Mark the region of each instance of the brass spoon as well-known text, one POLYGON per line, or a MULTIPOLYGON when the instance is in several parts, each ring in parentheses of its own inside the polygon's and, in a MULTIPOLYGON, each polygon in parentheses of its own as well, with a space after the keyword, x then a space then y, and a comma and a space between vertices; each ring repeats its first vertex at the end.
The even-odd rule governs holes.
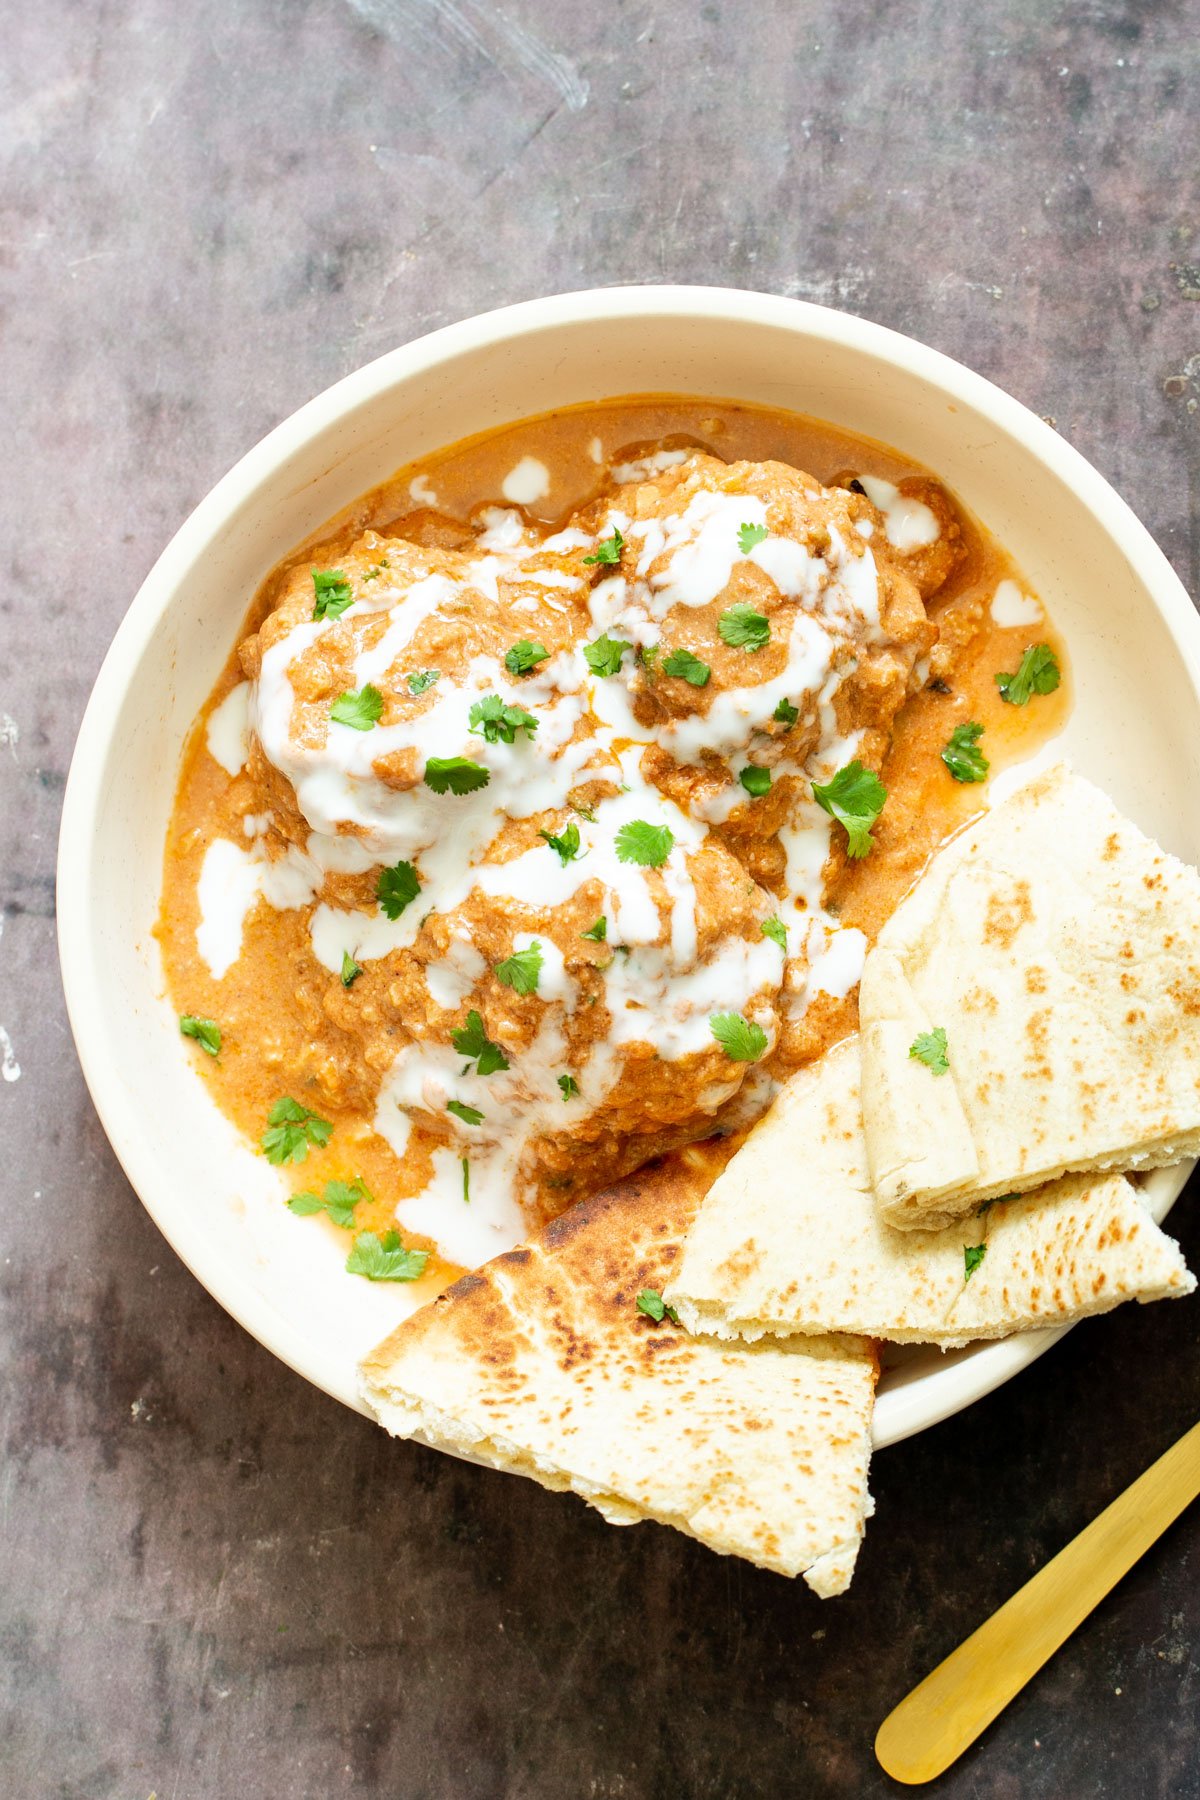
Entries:
POLYGON ((1200 1426, 1192 1428, 935 1669, 883 1721, 874 1744, 878 1760, 889 1775, 905 1784, 920 1784, 936 1778, 966 1750, 1111 1589, 1200 1492, 1200 1426))

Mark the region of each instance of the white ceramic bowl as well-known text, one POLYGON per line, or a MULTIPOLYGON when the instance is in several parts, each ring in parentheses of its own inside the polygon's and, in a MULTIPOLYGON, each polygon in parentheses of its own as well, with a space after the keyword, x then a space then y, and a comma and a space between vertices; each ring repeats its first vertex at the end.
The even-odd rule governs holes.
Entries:
MULTIPOLYGON (((988 382, 938 353, 879 326, 808 304, 726 289, 651 287, 592 291, 522 304, 452 326, 384 356, 316 398, 269 434, 204 499, 157 561, 118 631, 84 715, 66 792, 59 860, 59 941, 68 1008, 84 1072, 102 1122, 134 1188, 171 1244, 218 1301, 266 1346, 326 1391, 355 1406, 354 1361, 396 1318, 395 1292, 346 1279, 329 1233, 303 1230, 279 1203, 278 1178, 225 1122, 196 1073, 165 996, 153 925, 159 898, 163 843, 186 734, 230 650, 251 594, 275 562, 334 513, 403 464, 471 433, 570 403, 649 390, 735 399, 786 407, 883 440, 939 473, 1012 552, 1067 637, 1078 695, 1061 748, 1143 827, 1184 858, 1200 862, 1200 809, 1178 803, 1200 787, 1200 621, 1164 556, 1112 487, 1048 426, 988 382)), ((876 1414, 876 1443, 892 1443, 949 1415, 1031 1363, 1058 1335, 1047 1332, 945 1355, 933 1349, 908 1355, 883 1377, 876 1414)), ((1184 1171, 1161 1171, 1150 1182, 1155 1214, 1162 1217, 1183 1184, 1184 1171)))

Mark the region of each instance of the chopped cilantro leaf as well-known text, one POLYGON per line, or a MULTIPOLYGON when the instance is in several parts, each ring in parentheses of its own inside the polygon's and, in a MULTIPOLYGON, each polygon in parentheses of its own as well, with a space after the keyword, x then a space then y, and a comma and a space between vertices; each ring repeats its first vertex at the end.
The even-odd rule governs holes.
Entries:
POLYGON ((539 977, 543 962, 543 952, 539 942, 535 941, 524 949, 514 953, 493 967, 498 980, 518 994, 527 996, 537 991, 539 977))
POLYGON ((298 1216, 309 1216, 324 1210, 332 1222, 341 1229, 353 1228, 355 1208, 360 1202, 370 1200, 371 1196, 362 1181, 357 1178, 351 1183, 334 1180, 326 1183, 323 1198, 307 1191, 292 1195, 287 1202, 289 1209, 298 1216))
POLYGON ((741 1013, 733 1012, 710 1016, 710 1027, 713 1037, 732 1061, 753 1062, 759 1060, 767 1048, 767 1037, 761 1026, 755 1022, 747 1021, 741 1013))
POLYGON ((580 836, 578 826, 570 822, 561 834, 557 835, 543 829, 538 833, 558 856, 563 866, 580 857, 580 836))
POLYGON ((935 1076, 945 1075, 949 1069, 947 1032, 944 1027, 936 1027, 928 1033, 917 1035, 909 1049, 909 1057, 925 1064, 935 1076))
POLYGON ((477 1073, 481 1076, 508 1069, 510 1064, 501 1047, 488 1037, 479 1012, 473 1008, 468 1011, 465 1025, 452 1032, 452 1042, 456 1051, 469 1059, 477 1059, 477 1073))
POLYGON ((342 957, 340 976, 341 984, 348 989, 363 971, 362 966, 345 950, 342 957))
POLYGON ((507 744, 514 743, 517 732, 524 730, 530 739, 538 728, 538 720, 523 707, 504 702, 498 694, 489 694, 472 706, 468 715, 471 734, 481 736, 489 743, 501 741, 507 744))
POLYGON ((558 1077, 557 1083, 561 1091, 564 1103, 570 1100, 573 1096, 577 1096, 580 1091, 577 1081, 572 1075, 565 1073, 558 1077))
POLYGON ((461 1158, 463 1197, 464 1204, 470 1204, 470 1166, 469 1159, 461 1158))
POLYGON ((876 774, 868 770, 856 759, 839 770, 827 785, 813 784, 813 794, 818 803, 845 827, 847 834, 847 850, 850 857, 856 859, 865 857, 873 847, 871 828, 881 812, 888 794, 876 774))
POLYGON ((619 563, 625 541, 619 529, 614 528, 612 534, 598 543, 596 551, 583 559, 584 565, 615 565, 619 563))
POLYGON ((1003 700, 1017 706, 1025 705, 1033 693, 1046 696, 1056 690, 1060 683, 1061 673, 1056 655, 1048 645, 1042 644, 1026 648, 1016 673, 996 673, 995 680, 1003 700))
POLYGON ((941 752, 941 757, 954 779, 962 783, 977 783, 985 780, 990 766, 989 761, 977 745, 984 727, 977 722, 969 722, 956 727, 952 733, 949 742, 941 752))
POLYGON ((449 1100, 446 1105, 446 1110, 466 1124, 473 1126, 477 1126, 483 1121, 484 1115, 481 1110, 455 1100, 449 1100))
POLYGON ((799 710, 786 698, 779 701, 772 716, 774 721, 779 722, 788 727, 794 726, 799 717, 799 710))
POLYGON ((360 731, 371 730, 381 717, 383 708, 383 697, 379 689, 367 683, 361 690, 342 693, 331 705, 330 716, 333 721, 360 731))
POLYGON ((461 796, 486 786, 490 780, 490 771, 476 761, 459 756, 447 758, 429 757, 426 762, 424 780, 433 792, 443 794, 448 791, 461 796))
POLYGON ((345 1264, 346 1272, 361 1275, 372 1281, 411 1281, 419 1279, 424 1272, 429 1252, 422 1250, 411 1250, 404 1247, 397 1231, 392 1228, 381 1237, 374 1232, 363 1232, 356 1239, 345 1264))
POLYGON ((413 696, 418 696, 424 693, 440 679, 440 671, 432 669, 410 672, 406 677, 407 684, 413 696))
POLYGON ((627 641, 615 639, 605 634, 593 642, 584 646, 584 655, 590 670, 598 677, 611 677, 619 672, 624 652, 632 646, 627 641))
POLYGON ((377 883, 376 898, 381 909, 390 920, 398 919, 410 903, 417 898, 420 890, 420 881, 412 864, 406 861, 400 861, 395 865, 381 869, 377 883))
POLYGON ((638 658, 649 676, 653 677, 661 651, 661 644, 647 644, 639 647, 637 654, 638 658))
POLYGON ((786 955, 788 946, 786 929, 779 917, 775 916, 762 922, 760 927, 762 935, 774 941, 786 955))
POLYGON ((676 648, 668 657, 663 666, 663 672, 668 676, 680 678, 697 688, 703 688, 709 681, 711 674, 710 667, 686 648, 676 648))
POLYGON ((523 639, 512 645, 506 653, 504 660, 505 667, 509 674, 515 677, 523 676, 531 673, 537 663, 548 658, 549 652, 545 646, 539 642, 523 639))
POLYGON ((764 767, 748 765, 739 772, 739 782, 751 797, 762 797, 770 790, 772 779, 770 770, 764 767))
POLYGON ((764 524, 744 523, 738 529, 737 539, 739 548, 743 556, 748 556, 755 546, 764 541, 769 535, 768 527, 764 524))
POLYGON ((976 1246, 964 1246, 964 1285, 968 1282, 983 1262, 987 1249, 986 1242, 976 1246))
POLYGON ((656 1323, 661 1323, 665 1317, 673 1324, 678 1326, 680 1322, 676 1310, 665 1303, 659 1291, 648 1288, 640 1291, 636 1300, 636 1310, 656 1323))
POLYGON ((668 859, 675 842, 674 835, 667 826, 654 824, 643 820, 634 820, 621 827, 616 836, 615 843, 617 857, 623 863, 632 863, 643 867, 658 868, 668 859))
POLYGON ((221 1028, 215 1021, 193 1015, 179 1015, 179 1025, 181 1034, 198 1042, 201 1048, 210 1056, 215 1058, 220 1051, 222 1038, 221 1028))
POLYGON ((723 612, 718 621, 718 631, 723 642, 733 648, 744 648, 751 652, 760 651, 770 640, 770 624, 768 619, 748 604, 740 603, 723 612))
POLYGON ((601 915, 590 928, 580 934, 581 938, 596 942, 605 942, 607 937, 607 924, 606 917, 601 915))
POLYGON ((283 1097, 274 1104, 268 1116, 268 1125, 261 1138, 261 1146, 269 1162, 276 1165, 306 1160, 310 1146, 324 1147, 328 1142, 333 1130, 332 1124, 320 1118, 291 1097, 283 1097))
POLYGON ((312 616, 314 620, 335 619, 341 616, 353 602, 353 594, 349 580, 342 570, 313 570, 312 577, 314 586, 315 602, 312 616))

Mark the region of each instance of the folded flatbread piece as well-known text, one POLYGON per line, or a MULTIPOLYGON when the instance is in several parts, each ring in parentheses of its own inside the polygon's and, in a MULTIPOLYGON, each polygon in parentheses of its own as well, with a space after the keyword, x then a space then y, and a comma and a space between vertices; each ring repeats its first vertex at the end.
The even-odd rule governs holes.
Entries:
POLYGON ((881 1221, 871 1190, 861 1120, 858 1044, 850 1038, 792 1079, 711 1188, 687 1235, 679 1268, 665 1294, 690 1330, 757 1340, 767 1333, 847 1332, 904 1342, 934 1342, 946 1347, 1056 1324, 1110 1309, 1126 1299, 1148 1300, 1184 1294, 1196 1287, 1177 1245, 1158 1228, 1132 1185, 1122 1176, 1072 1176, 1009 1202, 985 1203, 983 1210, 935 1233, 898 1231, 881 1221))
POLYGON ((994 1197, 1039 1186, 1068 1172, 1131 1170, 1169 1164, 1200 1152, 1200 874, 1156 847, 1099 790, 1061 765, 1032 780, 944 848, 886 924, 866 960, 860 992, 864 1122, 872 1181, 884 1219, 899 1227, 934 1228, 994 1197), (942 1074, 910 1053, 915 1043, 944 1030, 949 1068, 942 1074))
POLYGON ((640 1290, 661 1290, 674 1266, 687 1224, 708 1181, 671 1180, 670 1165, 574 1208, 531 1242, 466 1276, 398 1329, 361 1364, 362 1394, 387 1429, 580 1495, 616 1524, 658 1519, 711 1546, 791 1577, 801 1572, 820 1596, 841 1592, 849 1583, 870 1504, 866 1482, 877 1359, 865 1341, 827 1337, 741 1346, 694 1338, 665 1318, 657 1324, 636 1309, 640 1290))

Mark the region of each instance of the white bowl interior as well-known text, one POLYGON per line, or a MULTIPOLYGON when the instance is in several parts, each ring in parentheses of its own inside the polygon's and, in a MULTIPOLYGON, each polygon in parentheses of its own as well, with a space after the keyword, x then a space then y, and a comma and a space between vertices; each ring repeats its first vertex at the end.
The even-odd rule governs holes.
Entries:
MULTIPOLYGON (((1200 779, 1200 627, 1185 594, 1145 531, 1095 472, 1029 412, 953 363, 880 328, 797 303, 711 290, 616 290, 533 303, 438 333, 359 372, 288 420, 217 486, 155 565, 112 647, 82 727, 67 795, 60 866, 60 937, 71 1022, 100 1115, 132 1182, 167 1237, 216 1297, 271 1349, 328 1392, 355 1406, 354 1361, 403 1310, 403 1296, 344 1277, 337 1248, 326 1232, 302 1229, 279 1203, 279 1179, 222 1119, 194 1071, 166 1001, 153 928, 159 897, 162 849, 185 737, 233 643, 250 596, 273 564, 327 519, 400 465, 473 432, 567 404, 647 390, 735 398, 786 407, 883 440, 937 471, 1011 551, 1068 639, 1077 698, 1060 748, 1142 826, 1179 855, 1200 862, 1200 810, 1178 804, 1200 779)), ((1051 1332, 945 1356, 935 1350, 912 1353, 884 1377, 877 1408, 876 1443, 892 1442, 945 1416, 1022 1368, 1056 1336, 1051 1332)), ((1183 1182, 1173 1170, 1152 1178, 1153 1204, 1161 1217, 1183 1182)))

